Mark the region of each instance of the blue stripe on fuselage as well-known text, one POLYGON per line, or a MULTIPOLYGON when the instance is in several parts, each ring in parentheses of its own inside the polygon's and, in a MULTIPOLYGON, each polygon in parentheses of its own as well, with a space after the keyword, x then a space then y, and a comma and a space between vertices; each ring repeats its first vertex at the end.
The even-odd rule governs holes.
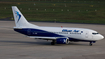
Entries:
POLYGON ((30 36, 36 36, 49 37, 64 37, 64 36, 57 34, 46 31, 38 29, 28 28, 25 28, 21 29, 14 29, 14 31, 16 31, 25 35, 30 36))

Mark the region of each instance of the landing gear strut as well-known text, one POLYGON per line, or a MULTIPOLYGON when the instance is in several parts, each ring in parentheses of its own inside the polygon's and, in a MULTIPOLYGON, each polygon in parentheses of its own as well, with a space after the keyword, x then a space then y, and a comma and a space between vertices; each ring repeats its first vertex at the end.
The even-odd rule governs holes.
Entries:
POLYGON ((56 41, 54 40, 52 40, 51 45, 55 45, 56 41))
POLYGON ((93 45, 91 41, 89 45, 92 46, 93 45))
POLYGON ((91 44, 97 42, 95 41, 90 41, 90 44, 88 45, 92 46, 94 44, 91 44))

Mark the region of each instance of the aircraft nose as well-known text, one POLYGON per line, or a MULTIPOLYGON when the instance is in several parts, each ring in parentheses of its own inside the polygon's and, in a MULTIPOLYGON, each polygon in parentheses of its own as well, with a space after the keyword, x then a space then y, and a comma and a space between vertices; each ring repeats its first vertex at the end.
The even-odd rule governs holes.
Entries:
POLYGON ((100 40, 104 39, 104 36, 100 34, 99 35, 93 36, 94 40, 100 40))
POLYGON ((101 36, 102 39, 104 39, 104 36, 101 36))
POLYGON ((100 39, 104 39, 104 36, 102 35, 100 35, 100 39))

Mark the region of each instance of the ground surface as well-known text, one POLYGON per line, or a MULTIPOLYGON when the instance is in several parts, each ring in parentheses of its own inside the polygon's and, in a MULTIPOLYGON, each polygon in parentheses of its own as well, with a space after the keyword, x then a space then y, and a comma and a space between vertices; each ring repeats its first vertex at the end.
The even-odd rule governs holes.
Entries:
MULTIPOLYGON (((0 59, 27 59, 31 58, 32 59, 78 59, 76 58, 81 59, 105 59, 105 39, 98 41, 94 44, 92 45, 94 46, 89 46, 87 42, 72 42, 68 45, 63 44, 51 45, 50 44, 51 41, 47 41, 35 39, 31 39, 23 35, 13 31, 13 26, 15 26, 14 21, 0 21, 0 59)), ((76 27, 89 28, 93 29, 97 31, 103 35, 105 36, 105 25, 101 25, 85 24, 78 24, 62 23, 51 23, 35 22, 31 22, 31 23, 41 26, 50 26, 61 27, 59 26, 68 27, 76 27)))

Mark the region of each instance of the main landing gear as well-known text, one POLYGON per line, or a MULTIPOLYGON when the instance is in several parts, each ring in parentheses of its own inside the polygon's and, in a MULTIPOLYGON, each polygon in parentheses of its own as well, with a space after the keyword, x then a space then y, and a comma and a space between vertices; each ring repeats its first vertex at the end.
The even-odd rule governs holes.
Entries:
POLYGON ((52 40, 51 45, 55 45, 56 44, 56 40, 52 40))

